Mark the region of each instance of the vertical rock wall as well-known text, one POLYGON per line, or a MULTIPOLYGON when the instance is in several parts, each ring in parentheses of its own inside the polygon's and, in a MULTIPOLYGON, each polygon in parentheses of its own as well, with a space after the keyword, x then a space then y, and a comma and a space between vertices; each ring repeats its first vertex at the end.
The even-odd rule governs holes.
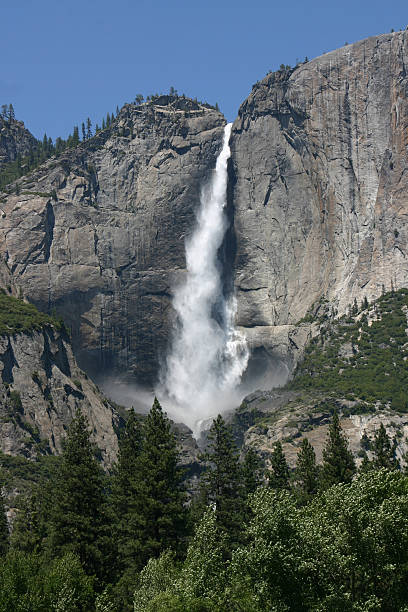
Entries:
POLYGON ((377 297, 384 288, 407 286, 408 280, 407 242, 408 238, 407 146, 408 142, 408 81, 406 71, 408 59, 408 31, 370 38, 319 57, 292 70, 271 74, 255 85, 251 94, 241 107, 233 127, 231 176, 236 250, 235 266, 239 324, 244 327, 253 347, 266 347, 269 352, 291 365, 310 334, 309 326, 293 327, 309 310, 316 311, 319 301, 328 300, 342 313, 356 299, 377 297))

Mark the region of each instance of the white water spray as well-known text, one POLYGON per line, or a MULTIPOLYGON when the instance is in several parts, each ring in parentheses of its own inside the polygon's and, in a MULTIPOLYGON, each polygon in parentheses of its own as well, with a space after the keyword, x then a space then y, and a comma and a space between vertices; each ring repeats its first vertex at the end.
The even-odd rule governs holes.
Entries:
POLYGON ((220 411, 233 407, 239 400, 236 391, 247 365, 249 354, 244 336, 234 326, 236 307, 235 297, 226 300, 223 292, 220 263, 217 256, 228 227, 228 222, 225 212, 227 184, 227 163, 230 156, 229 141, 232 123, 225 126, 223 145, 210 184, 202 190, 196 228, 186 244, 187 275, 185 281, 174 293, 173 306, 178 316, 177 328, 163 377, 162 390, 168 399, 166 406, 173 417, 183 421, 197 434, 202 421, 217 415, 220 411))

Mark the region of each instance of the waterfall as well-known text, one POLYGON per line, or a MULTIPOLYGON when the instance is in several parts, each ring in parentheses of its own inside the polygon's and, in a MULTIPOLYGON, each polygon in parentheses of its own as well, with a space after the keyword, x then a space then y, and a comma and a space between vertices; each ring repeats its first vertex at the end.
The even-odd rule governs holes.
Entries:
POLYGON ((228 220, 225 212, 227 187, 227 165, 230 154, 229 142, 232 124, 225 127, 222 149, 217 159, 210 183, 202 188, 200 202, 195 229, 186 244, 186 279, 174 290, 173 306, 177 314, 177 323, 162 379, 162 393, 166 396, 168 409, 172 416, 189 425, 197 434, 201 422, 236 404, 238 400, 236 390, 247 364, 249 355, 244 336, 235 327, 236 301, 234 297, 225 298, 221 276, 221 263, 217 257, 228 227, 228 220))

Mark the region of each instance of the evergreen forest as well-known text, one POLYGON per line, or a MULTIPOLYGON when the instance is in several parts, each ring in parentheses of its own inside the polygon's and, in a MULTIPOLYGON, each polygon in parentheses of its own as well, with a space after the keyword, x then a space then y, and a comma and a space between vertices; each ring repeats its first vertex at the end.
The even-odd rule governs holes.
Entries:
POLYGON ((370 443, 374 454, 357 469, 336 411, 332 417, 323 454, 323 464, 318 467, 313 447, 305 437, 301 444, 295 469, 290 471, 280 442, 276 442, 267 471, 260 455, 251 448, 241 457, 228 425, 220 415, 213 421, 202 457, 203 469, 198 486, 192 487, 179 466, 179 447, 171 423, 156 398, 148 415, 142 419, 131 409, 121 435, 117 463, 108 474, 101 469, 87 420, 78 410, 67 432, 61 456, 52 458, 21 497, 10 535, 3 503, 0 516, 0 611, 132 611, 209 611, 359 610, 407 610, 408 600, 408 475, 395 458, 395 446, 383 426, 370 443))

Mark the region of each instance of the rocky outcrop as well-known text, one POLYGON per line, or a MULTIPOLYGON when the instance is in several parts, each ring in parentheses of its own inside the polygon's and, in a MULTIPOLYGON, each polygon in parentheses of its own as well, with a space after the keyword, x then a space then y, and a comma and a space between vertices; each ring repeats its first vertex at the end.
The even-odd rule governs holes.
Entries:
POLYGON ((327 441, 329 425, 332 419, 333 407, 340 413, 340 423, 358 467, 361 463, 365 451, 370 461, 373 457, 372 442, 379 427, 383 424, 390 438, 396 441, 396 457, 404 467, 406 463, 408 448, 408 415, 399 413, 387 408, 376 412, 358 413, 357 402, 340 399, 327 398, 324 394, 279 390, 268 392, 257 392, 246 397, 241 406, 230 419, 237 440, 244 452, 251 447, 259 454, 268 465, 277 441, 281 441, 288 465, 292 468, 296 467, 297 456, 303 439, 307 438, 315 450, 317 463, 321 464, 323 460, 323 450, 327 441), (365 443, 366 436, 371 442, 365 443))
POLYGON ((19 155, 22 156, 26 155, 36 146, 37 142, 35 138, 25 127, 23 122, 12 119, 10 120, 0 117, 0 171, 4 165, 15 160, 19 155))
POLYGON ((194 212, 198 205, 201 186, 212 170, 222 139, 225 119, 219 112, 190 100, 163 96, 154 103, 125 106, 111 127, 58 158, 53 158, 19 182, 20 195, 7 196, 2 205, 4 213, 0 220, 0 256, 10 271, 15 289, 41 309, 49 312, 55 308, 71 329, 73 346, 80 365, 93 375, 118 374, 146 384, 156 380, 160 360, 166 349, 172 317, 170 306, 171 288, 183 274, 185 265, 184 240, 194 225, 194 212))
POLYGON ((61 452, 61 439, 65 436, 68 426, 78 408, 88 417, 93 440, 100 450, 105 467, 111 465, 116 458, 118 444, 115 430, 120 424, 120 417, 87 376, 79 369, 73 356, 70 344, 66 334, 55 329, 51 325, 40 330, 0 337, 0 451, 10 455, 23 455, 29 458, 34 458, 39 454, 61 452))
POLYGON ((251 94, 241 107, 233 128, 231 144, 232 154, 230 203, 234 210, 236 287, 238 303, 238 322, 244 328, 254 350, 262 347, 275 358, 293 367, 312 331, 303 325, 300 331, 294 325, 307 314, 314 311, 323 296, 342 314, 354 299, 378 297, 384 288, 407 286, 408 279, 408 260, 406 247, 408 236, 407 168, 408 90, 408 32, 399 32, 370 38, 324 55, 290 70, 271 74, 255 85, 251 94))

